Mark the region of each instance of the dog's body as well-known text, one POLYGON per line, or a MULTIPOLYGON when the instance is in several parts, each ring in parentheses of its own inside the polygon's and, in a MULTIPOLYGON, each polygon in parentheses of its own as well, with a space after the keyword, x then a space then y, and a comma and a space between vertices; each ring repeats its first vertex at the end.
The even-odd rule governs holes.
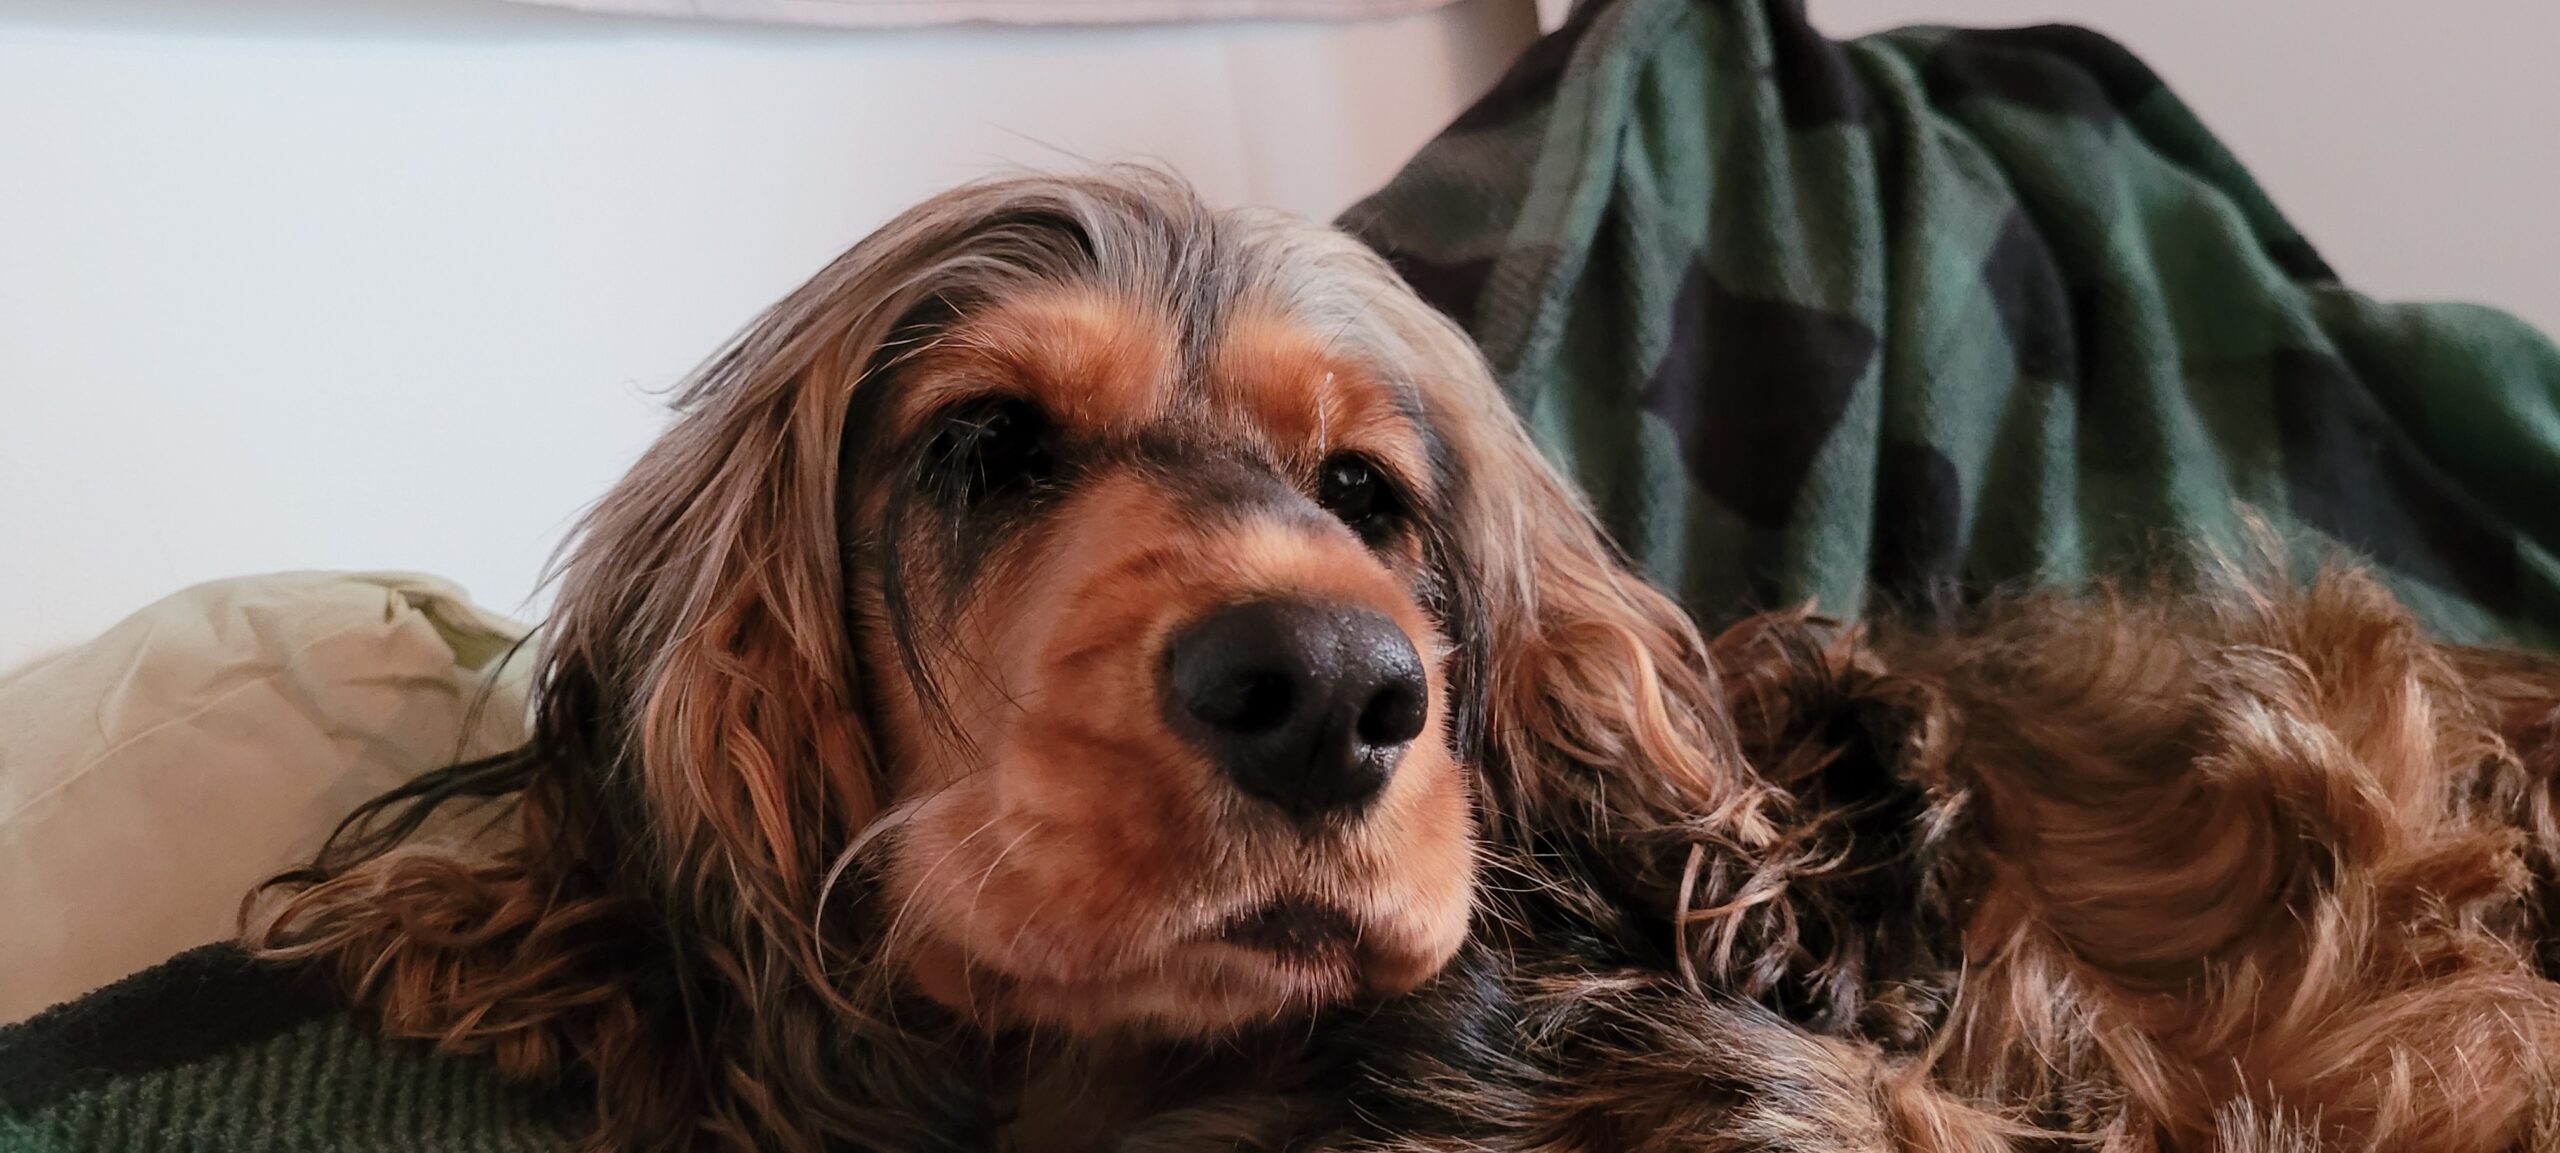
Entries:
POLYGON ((2326 1148, 2492 1153, 2559 1143, 2560 996, 2537 952, 2554 871, 2560 672, 2527 657, 2434 647, 2385 595, 2349 573, 2287 595, 2232 587, 2154 602, 2018 601, 1964 630, 1875 636, 1782 613, 1705 641, 1670 601, 1629 573, 1523 432, 1463 337, 1343 236, 1261 215, 1212 213, 1166 180, 1123 176, 973 185, 900 218, 776 309, 704 374, 675 428, 587 522, 547 637, 537 740, 519 753, 434 774, 370 807, 252 928, 267 954, 330 963, 383 1026, 592 1092, 597 1147, 758 1150, 1365 1150, 1371 1153, 2326 1148), (437 804, 472 797, 509 801, 522 843, 483 857, 402 844, 437 804))

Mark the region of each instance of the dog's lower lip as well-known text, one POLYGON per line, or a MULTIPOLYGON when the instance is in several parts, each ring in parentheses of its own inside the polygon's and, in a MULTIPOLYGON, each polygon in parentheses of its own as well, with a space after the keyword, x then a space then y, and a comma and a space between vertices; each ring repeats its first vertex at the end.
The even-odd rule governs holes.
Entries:
POLYGON ((1289 958, 1314 959, 1346 955, 1358 940, 1358 926, 1351 916, 1335 906, 1315 902, 1283 898, 1231 917, 1221 925, 1216 936, 1224 942, 1289 958))

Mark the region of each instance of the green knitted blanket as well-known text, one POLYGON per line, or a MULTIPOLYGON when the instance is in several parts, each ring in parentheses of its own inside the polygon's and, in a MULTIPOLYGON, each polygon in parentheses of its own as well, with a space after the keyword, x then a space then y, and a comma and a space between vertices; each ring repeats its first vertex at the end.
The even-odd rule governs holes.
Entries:
MULTIPOLYGON (((2345 289, 2187 108, 2117 45, 2082 30, 1906 31, 1838 45, 1815 34, 1786 0, 1590 0, 1388 186, 1345 217, 1481 342, 1540 438, 1589 489, 1630 554, 1709 621, 1812 596, 1837 612, 1860 612, 1871 598, 1960 598, 2008 582, 2066 582, 2154 562, 2177 540, 2234 541, 2245 503, 2304 540, 2340 542, 2371 557, 2433 623, 2454 636, 2548 642, 2560 635, 2553 548, 2560 539, 2560 355, 2536 332, 2483 308, 2378 304, 2345 289)), ((468 1063, 368 1037, 304 978, 215 947, 0 1032, 0 1150, 533 1150, 559 1148, 571 1114, 468 1063)))
POLYGON ((233 946, 195 949, 139 975, 0 1031, 0 1153, 558 1153, 574 1128, 573 1113, 501 1082, 487 1064, 433 1054, 420 1044, 386 1041, 358 1029, 334 995, 309 972, 253 962, 233 946))

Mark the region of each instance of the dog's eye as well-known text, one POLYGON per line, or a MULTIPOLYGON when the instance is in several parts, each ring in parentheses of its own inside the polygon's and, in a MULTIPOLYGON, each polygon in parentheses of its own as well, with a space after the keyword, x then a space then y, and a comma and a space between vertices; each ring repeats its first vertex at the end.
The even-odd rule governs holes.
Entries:
POLYGON ((967 406, 950 417, 927 450, 930 480, 962 504, 974 503, 999 494, 1033 486, 1052 477, 1054 464, 1049 448, 1049 424, 1041 412, 1029 403, 1013 399, 999 399, 967 406))
POLYGON ((1403 506, 1394 488, 1371 462, 1355 455, 1341 455, 1327 461, 1318 482, 1316 501, 1373 545, 1395 529, 1403 517, 1403 506))

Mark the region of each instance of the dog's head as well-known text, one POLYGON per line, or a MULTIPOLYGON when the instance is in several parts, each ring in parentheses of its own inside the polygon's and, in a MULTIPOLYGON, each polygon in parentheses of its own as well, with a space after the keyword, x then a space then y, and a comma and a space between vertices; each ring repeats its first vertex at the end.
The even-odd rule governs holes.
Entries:
POLYGON ((1406 299, 1390 299, 1345 243, 1257 215, 1218 216, 1125 186, 1040 185, 965 193, 907 220, 865 271, 910 279, 875 305, 884 340, 862 351, 831 487, 855 711, 867 718, 890 957, 929 996, 992 1020, 1213 1032, 1366 991, 1400 993, 1429 976, 1459 945, 1469 914, 1472 820, 1453 710, 1472 633, 1450 535, 1472 492, 1448 437, 1450 376, 1473 368, 1406 299))
MULTIPOLYGON (((881 978, 989 1025, 1206 1037, 1427 981, 1468 934, 1480 837, 1678 833, 1723 819, 1742 787, 1698 638, 1676 606, 1622 569, 1581 502, 1544 462, 1463 333, 1411 295, 1385 263, 1336 231, 1259 212, 1214 212, 1165 177, 1115 173, 970 185, 910 210, 759 319, 682 397, 677 422, 590 517, 566 562, 526 790, 524 931, 562 922, 563 892, 599 890, 662 921, 689 964, 689 997, 719 987, 761 1019, 858 1011, 857 985, 881 978)), ((303 896, 298 940, 319 940, 317 911, 397 922, 383 882, 347 873, 303 896)), ((449 1042, 502 1031, 462 981, 408 997, 449 1042)), ((1627 853, 1629 876, 1667 894, 1679 854, 1627 853)), ((808 1033, 760 1031, 768 1062, 808 1062, 808 1033)), ((516 942, 486 965, 521 977, 541 951, 516 942)), ((395 926, 344 952, 422 949, 395 926)))

